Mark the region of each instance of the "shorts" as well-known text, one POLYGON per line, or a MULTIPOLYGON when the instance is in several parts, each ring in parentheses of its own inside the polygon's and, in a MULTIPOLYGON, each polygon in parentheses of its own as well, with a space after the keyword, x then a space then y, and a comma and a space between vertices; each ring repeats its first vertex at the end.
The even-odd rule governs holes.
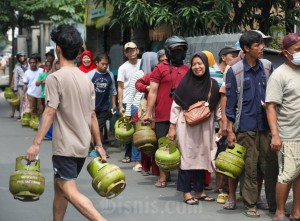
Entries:
POLYGON ((54 173, 54 177, 55 179, 72 180, 76 180, 84 164, 85 160, 85 158, 68 157, 64 156, 53 155, 52 158, 53 167, 54 173))
POLYGON ((282 147, 280 152, 278 153, 279 173, 278 178, 278 182, 284 184, 291 184, 300 174, 300 141, 283 141, 282 147))

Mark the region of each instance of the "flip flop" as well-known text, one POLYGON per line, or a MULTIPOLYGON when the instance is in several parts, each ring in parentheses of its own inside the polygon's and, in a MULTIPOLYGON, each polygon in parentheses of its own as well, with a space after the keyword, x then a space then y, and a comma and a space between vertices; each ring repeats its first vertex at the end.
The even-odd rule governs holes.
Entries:
POLYGON ((149 176, 150 174, 150 173, 145 171, 141 171, 141 174, 144 176, 149 176))
POLYGON ((131 161, 129 157, 128 156, 122 159, 122 163, 130 163, 131 161))
POLYGON ((157 180, 155 184, 155 187, 160 188, 165 188, 167 186, 167 182, 165 181, 163 181, 157 180))
POLYGON ((247 210, 243 212, 242 213, 242 214, 248 217, 253 218, 259 218, 260 216, 260 215, 257 211, 251 210, 247 210), (253 214, 249 214, 249 212, 251 213, 255 213, 253 214))
POLYGON ((185 203, 189 205, 198 205, 199 203, 199 201, 192 197, 193 198, 191 198, 184 200, 185 203))
POLYGON ((292 221, 300 221, 300 216, 299 218, 295 218, 291 216, 290 216, 289 220, 292 221))
POLYGON ((257 202, 256 205, 257 208, 261 210, 269 210, 269 207, 267 203, 265 202, 257 202))
POLYGON ((286 217, 281 217, 278 219, 274 219, 271 221, 289 221, 294 219, 289 219, 289 218, 285 216, 286 217))
POLYGON ((223 209, 228 210, 235 210, 236 208, 236 202, 234 201, 226 201, 224 205, 223 204, 223 209), (226 205, 228 206, 230 207, 226 207, 226 205))
POLYGON ((221 204, 225 204, 229 196, 229 195, 225 193, 222 193, 218 195, 217 199, 217 203, 221 204))
POLYGON ((198 198, 196 198, 197 200, 202 201, 211 202, 215 201, 215 199, 208 196, 209 195, 205 195, 203 196, 202 196, 198 198))

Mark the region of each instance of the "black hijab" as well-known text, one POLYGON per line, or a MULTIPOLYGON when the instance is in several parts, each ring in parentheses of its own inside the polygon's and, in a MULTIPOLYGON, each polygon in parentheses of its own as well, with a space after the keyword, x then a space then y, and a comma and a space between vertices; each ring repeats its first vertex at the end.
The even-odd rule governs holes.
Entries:
POLYGON ((205 66, 205 71, 204 75, 200 76, 201 77, 194 75, 191 67, 181 81, 178 86, 175 92, 174 99, 177 104, 182 107, 183 110, 187 110, 189 106, 199 101, 207 101, 209 92, 210 91, 211 83, 212 82, 211 94, 209 102, 209 107, 211 111, 214 111, 218 104, 220 99, 219 89, 217 81, 210 77, 208 61, 207 56, 202 52, 196 52, 193 56, 191 60, 191 66, 195 57, 199 57, 203 62, 205 66))

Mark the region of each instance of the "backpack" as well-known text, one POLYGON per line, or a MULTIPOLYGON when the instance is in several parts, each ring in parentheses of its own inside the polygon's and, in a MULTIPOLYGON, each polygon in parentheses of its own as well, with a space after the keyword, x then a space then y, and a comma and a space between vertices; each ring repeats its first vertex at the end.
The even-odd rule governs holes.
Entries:
MULTIPOLYGON (((233 128, 235 132, 238 132, 239 127, 240 123, 240 119, 242 110, 243 96, 243 89, 244 75, 244 71, 243 60, 242 60, 235 64, 231 67, 233 71, 236 80, 237 86, 237 103, 236 118, 233 128)), ((264 68, 264 72, 266 77, 266 82, 268 81, 269 77, 271 74, 272 68, 272 64, 269 60, 265 59, 259 59, 262 63, 264 68)))

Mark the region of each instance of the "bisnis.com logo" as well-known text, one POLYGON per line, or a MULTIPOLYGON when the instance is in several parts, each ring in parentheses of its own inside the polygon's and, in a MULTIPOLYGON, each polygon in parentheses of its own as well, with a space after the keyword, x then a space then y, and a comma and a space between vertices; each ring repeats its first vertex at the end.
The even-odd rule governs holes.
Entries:
POLYGON ((147 196, 143 199, 129 200, 124 200, 120 199, 116 200, 108 200, 104 198, 95 206, 100 206, 100 210, 102 214, 120 214, 124 215, 135 214, 143 214, 147 215, 154 214, 194 214, 198 214, 202 213, 203 208, 201 204, 193 206, 188 205, 180 201, 165 201, 155 200, 156 201, 150 200, 147 196))

